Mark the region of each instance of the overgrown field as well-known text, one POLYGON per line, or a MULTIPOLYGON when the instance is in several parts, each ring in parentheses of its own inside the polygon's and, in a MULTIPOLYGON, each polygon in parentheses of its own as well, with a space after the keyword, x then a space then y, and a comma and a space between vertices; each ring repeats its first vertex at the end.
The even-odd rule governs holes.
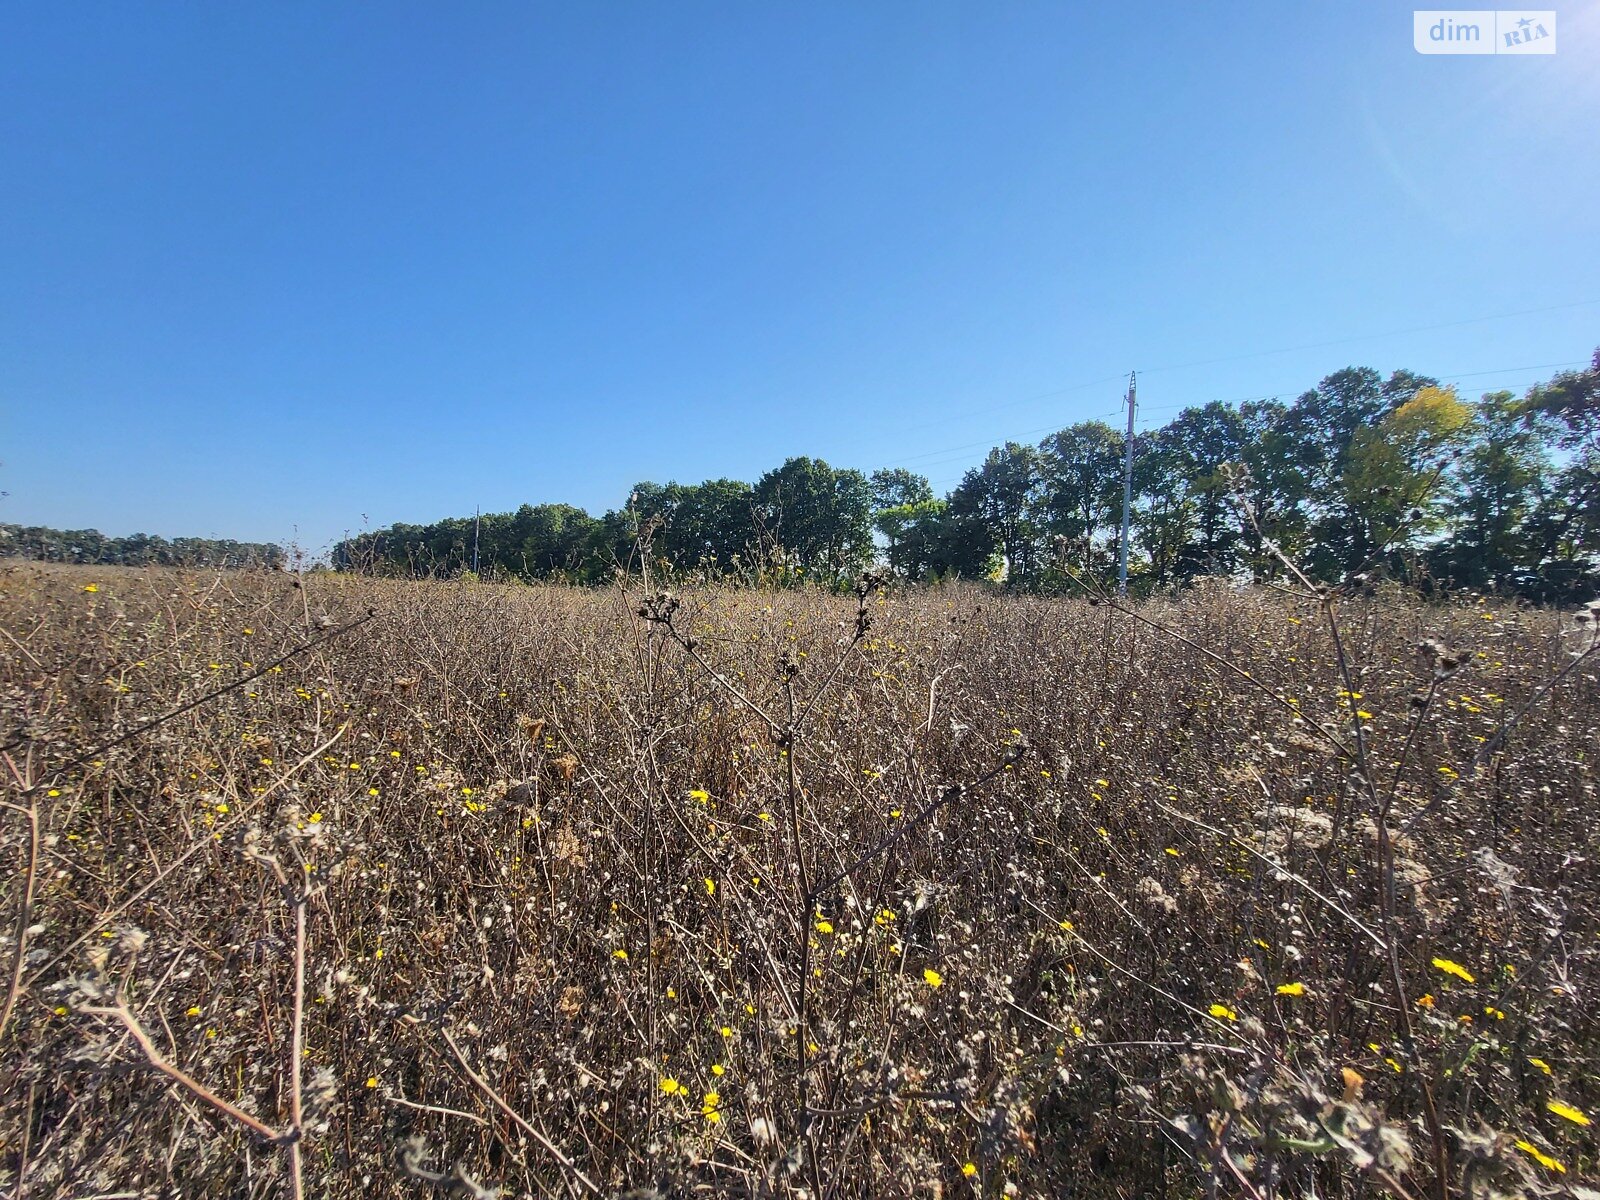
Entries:
POLYGON ((0 1033, 0 1190, 26 1197, 550 1195, 1067 1196, 1582 1194, 1600 1155, 1597 735, 1600 719, 1592 620, 1480 601, 1428 607, 1388 594, 1326 598, 1214 586, 1134 607, 937 590, 649 593, 293 576, 15 567, 0 573, 2 1029, 0 1033), (141 723, 239 684, 142 732, 141 723))

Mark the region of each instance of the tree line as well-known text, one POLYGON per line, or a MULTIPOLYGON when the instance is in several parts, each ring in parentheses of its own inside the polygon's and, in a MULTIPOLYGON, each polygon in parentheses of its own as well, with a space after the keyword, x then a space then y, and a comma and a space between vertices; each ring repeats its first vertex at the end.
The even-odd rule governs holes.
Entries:
MULTIPOLYGON (((1140 591, 1182 585, 1202 575, 1268 580, 1280 573, 1279 550, 1316 579, 1332 581, 1375 567, 1420 586, 1495 590, 1545 602, 1588 598, 1600 590, 1600 352, 1585 369, 1560 373, 1522 394, 1494 391, 1468 402, 1430 376, 1347 367, 1288 402, 1268 399, 1187 407, 1165 426, 1134 434, 1130 561, 1131 583, 1140 591)), ((406 575, 457 575, 473 567, 495 576, 594 583, 649 560, 654 569, 754 584, 845 583, 874 563, 911 582, 957 577, 995 581, 1015 590, 1054 591, 1114 578, 1119 552, 1125 434, 1102 420, 1074 423, 1034 444, 998 445, 943 498, 922 475, 899 467, 866 473, 794 457, 753 483, 723 478, 694 484, 640 482, 622 506, 597 517, 569 504, 524 505, 514 512, 396 525, 340 541, 331 554, 334 568, 406 575)), ((282 566, 289 557, 280 545, 205 538, 118 537, 0 523, 0 555, 55 562, 213 567, 282 566)))
MULTIPOLYGON (((1269 579, 1280 572, 1277 549, 1322 581, 1375 567, 1423 586, 1495 590, 1547 601, 1586 597, 1600 587, 1600 350, 1586 369, 1560 373, 1520 395, 1497 390, 1470 402, 1428 375, 1357 368, 1339 370, 1293 400, 1204 403, 1134 438, 1130 570, 1140 591, 1181 585, 1202 575, 1269 579)), ((400 524, 345 540, 334 551, 335 567, 417 575, 456 574, 471 567, 475 539, 480 571, 522 578, 596 582, 648 554, 655 568, 753 582, 844 582, 875 562, 911 582, 956 577, 995 580, 1017 590, 1058 590, 1114 577, 1119 550, 1125 434, 1101 420, 1074 423, 1034 444, 998 445, 944 497, 937 497, 925 477, 900 467, 865 473, 805 457, 792 458, 753 483, 734 480, 636 485, 625 504, 598 517, 568 504, 524 505, 516 511, 413 525, 400 524)))
POLYGON ((45 527, 0 523, 0 558, 18 558, 59 563, 141 566, 178 566, 236 568, 256 566, 273 568, 285 565, 288 555, 278 544, 243 542, 227 539, 180 537, 169 540, 158 536, 139 533, 123 537, 109 537, 96 530, 59 530, 45 527))

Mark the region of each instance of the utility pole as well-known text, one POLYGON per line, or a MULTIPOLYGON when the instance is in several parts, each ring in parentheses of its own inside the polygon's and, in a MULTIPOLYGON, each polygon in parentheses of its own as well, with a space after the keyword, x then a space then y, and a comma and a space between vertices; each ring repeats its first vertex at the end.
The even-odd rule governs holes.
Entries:
POLYGON ((1128 567, 1132 489, 1132 474, 1134 427, 1136 404, 1136 372, 1130 372, 1130 380, 1126 400, 1128 415, 1125 450, 1124 490, 1121 533, 1119 544, 1119 595, 1126 597, 1128 588, 1128 567))
POLYGON ((480 508, 475 508, 473 555, 473 575, 477 575, 479 571, 479 537, 481 513, 480 508))

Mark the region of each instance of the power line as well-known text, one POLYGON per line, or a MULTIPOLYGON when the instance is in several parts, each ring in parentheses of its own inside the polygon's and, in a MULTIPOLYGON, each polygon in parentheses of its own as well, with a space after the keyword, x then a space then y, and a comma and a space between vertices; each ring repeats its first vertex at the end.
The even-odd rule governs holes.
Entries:
MULTIPOLYGON (((1022 431, 997 443, 993 438, 942 448, 904 457, 882 465, 889 466, 911 466, 918 463, 928 466, 936 466, 960 457, 964 453, 973 449, 990 448, 1008 441, 1016 441, 1039 434, 1056 432, 1065 427, 1059 422, 1022 431)), ((1553 363, 1533 364, 1431 377, 1442 383, 1491 375, 1509 374, 1523 371, 1561 369, 1587 365, 1588 359, 1553 363)), ((1271 400, 1290 393, 1292 388, 1282 388, 1221 400, 1223 404, 1233 405, 1262 400, 1271 400)), ((1216 400, 1163 405, 1140 404, 1142 412, 1166 412, 1203 406, 1216 400)), ((1117 409, 1083 415, 1079 420, 1104 419, 1122 414, 1124 406, 1120 405, 1117 409)))
MULTIPOLYGON (((1591 306, 1600 305, 1600 297, 1535 308, 1471 317, 1429 325, 1348 336, 1315 343, 1240 353, 1211 359, 1163 365, 1143 370, 1146 375, 1238 361, 1389 338, 1591 306)), ((950 423, 957 418, 1019 406, 1121 381, 1123 376, 1119 373, 1095 380, 998 403, 958 411, 919 425, 902 427, 902 432, 912 432, 950 423)))
POLYGON ((1288 353, 1439 330, 1518 317, 1566 310, 1600 304, 1600 299, 1591 299, 1543 307, 1470 318, 1430 325, 1348 337, 1301 345, 1162 366, 1146 369, 1145 374, 1239 361, 1282 353, 1288 353))
MULTIPOLYGON (((990 405, 985 405, 981 411, 988 413, 1003 409, 1036 402, 1119 382, 1123 377, 1120 373, 1094 380, 990 405)), ((953 418, 948 414, 940 419, 913 426, 904 426, 902 432, 911 432, 949 424, 953 418)), ((979 409, 968 409, 967 414, 976 413, 979 409)))
MULTIPOLYGON (((1016 442, 1036 434, 1057 432, 1064 427, 1057 423, 1017 433, 996 443, 993 439, 934 451, 884 465, 899 466, 933 458, 933 462, 924 461, 923 466, 943 466, 950 462, 958 461, 973 448, 989 448, 1008 442, 1016 442)), ((1556 370, 1587 366, 1589 359, 1536 364, 1435 376, 1430 376, 1441 383, 1534 370, 1556 370)), ((1249 402, 1275 399, 1292 391, 1288 388, 1226 399, 1219 402, 1231 406, 1249 402)), ((1165 405, 1139 405, 1141 413, 1164 412, 1202 407, 1214 400, 1165 405)), ((930 484, 937 492, 947 484, 957 483, 965 477, 967 468, 958 473, 930 479, 930 484)), ((1114 410, 1083 416, 1080 420, 1104 419, 1121 414, 1125 409, 1121 406, 1114 410)), ((1538 382, 1538 377, 1524 381, 1518 381, 1508 390, 1538 382)), ((1142 431, 1147 432, 1154 425, 1146 425, 1142 431)))
MULTIPOLYGON (((1442 383, 1493 375, 1503 375, 1532 370, 1554 370, 1588 365, 1588 359, 1563 362, 1529 365, 1440 376, 1428 376, 1442 383)), ((1282 389, 1265 394, 1245 396, 1219 401, 1224 404, 1232 405, 1276 399, 1286 393, 1289 389, 1282 389)), ((1156 406, 1141 406, 1147 411, 1170 411, 1197 407, 1189 403, 1156 406)), ((1539 382, 1535 379, 1527 382, 1539 382)))

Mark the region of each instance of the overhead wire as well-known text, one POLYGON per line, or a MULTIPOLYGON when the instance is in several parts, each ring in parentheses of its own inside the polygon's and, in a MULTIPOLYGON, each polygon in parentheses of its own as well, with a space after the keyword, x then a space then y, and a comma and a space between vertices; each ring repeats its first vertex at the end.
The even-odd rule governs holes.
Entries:
MULTIPOLYGON (((1430 377, 1445 382, 1532 370, 1563 369, 1585 365, 1588 360, 1573 360, 1565 362, 1535 364, 1430 377)), ((887 465, 904 466, 927 460, 936 460, 946 455, 954 455, 967 450, 995 445, 993 438, 941 448, 903 457, 887 465)), ((1290 393, 1293 388, 1280 388, 1222 400, 1224 404, 1235 404, 1274 399, 1290 393)), ((1139 405, 1139 412, 1173 411, 1193 407, 1200 407, 1217 401, 1206 400, 1166 405, 1139 405)), ((1034 434, 1054 432, 1064 427, 1059 422, 1022 431, 1005 440, 1014 441, 1034 434)), ((1082 414, 1078 421, 1100 419, 1119 415, 1126 410, 1119 406, 1102 413, 1082 414)))
MULTIPOLYGON (((1055 433, 1065 427, 1059 422, 1022 431, 998 442, 992 439, 906 457, 887 466, 906 466, 919 462, 924 466, 941 466, 953 461, 958 461, 974 448, 989 448, 1041 434, 1055 433)), ((1585 366, 1589 360, 1584 359, 1427 376, 1443 383, 1536 370, 1559 370, 1585 366)), ((1225 399, 1219 402, 1230 406, 1259 401, 1269 401, 1290 393, 1292 389, 1284 388, 1225 399)), ((1139 405, 1139 413, 1168 412, 1203 407, 1217 401, 1208 400, 1164 405, 1139 405)), ((1120 416, 1126 409, 1119 407, 1102 413, 1086 414, 1079 417, 1078 422, 1120 416)), ((958 481, 966 475, 964 471, 959 474, 929 481, 936 489, 944 483, 958 481)), ((1158 423, 1153 422, 1140 426, 1139 432, 1146 432, 1158 423)), ((1535 383, 1537 379, 1515 382, 1514 387, 1535 383)))
MULTIPOLYGON (((1428 325, 1347 336, 1314 343, 1243 352, 1210 359, 1138 368, 1141 376, 1295 352, 1383 339, 1598 305, 1600 297, 1546 306, 1464 318, 1428 325)), ((897 428, 899 434, 909 433, 949 424, 963 417, 986 414, 1123 381, 1128 376, 1125 371, 1093 380, 1016 398, 948 412, 935 420, 897 428)))
POLYGON ((1525 316, 1543 314, 1600 304, 1600 299, 1589 299, 1541 307, 1468 318, 1436 324, 1369 334, 1357 335, 1313 343, 1181 363, 1158 366, 1141 370, 1141 375, 1237 361, 1283 353, 1289 353, 1433 331, 1525 316))

